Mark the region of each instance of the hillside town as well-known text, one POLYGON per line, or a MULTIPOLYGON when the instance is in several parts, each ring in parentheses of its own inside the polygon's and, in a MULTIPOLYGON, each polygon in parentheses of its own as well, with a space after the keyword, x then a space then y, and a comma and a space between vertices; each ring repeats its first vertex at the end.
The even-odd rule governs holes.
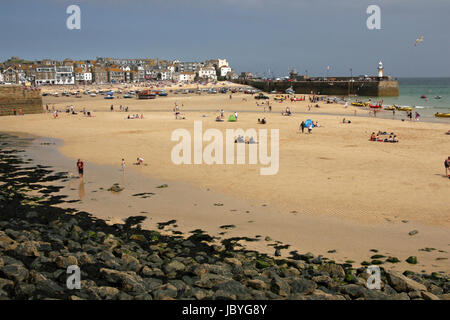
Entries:
POLYGON ((214 59, 201 62, 184 62, 177 60, 172 61, 156 59, 127 59, 98 57, 94 60, 73 60, 68 58, 61 61, 48 59, 29 61, 14 57, 0 63, 0 84, 18 84, 35 86, 54 85, 81 85, 115 83, 139 83, 154 80, 181 82, 204 81, 216 81, 236 79, 237 75, 226 59, 214 59))

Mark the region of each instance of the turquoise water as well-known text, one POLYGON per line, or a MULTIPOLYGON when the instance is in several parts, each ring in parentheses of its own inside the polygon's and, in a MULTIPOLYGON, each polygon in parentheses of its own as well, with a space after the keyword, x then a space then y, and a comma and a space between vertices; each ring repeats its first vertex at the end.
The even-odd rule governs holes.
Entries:
MULTIPOLYGON (((399 78, 399 97, 370 97, 372 101, 374 102, 383 100, 382 104, 385 106, 393 105, 414 107, 413 112, 418 112, 423 120, 430 120, 438 122, 450 123, 450 118, 435 118, 434 114, 438 112, 441 113, 450 113, 450 78, 399 78), (427 99, 422 99, 421 95, 426 95, 427 99), (441 99, 436 99, 435 96, 441 96, 441 99)), ((366 101, 369 97, 363 97, 352 97, 351 101, 359 100, 366 101)), ((389 110, 381 113, 381 116, 389 113, 389 110)))
POLYGON ((399 85, 400 95, 397 97, 388 97, 384 98, 383 104, 394 104, 403 106, 420 107, 428 110, 432 109, 436 112, 450 112, 450 78, 399 78, 399 85), (421 99, 421 95, 426 95, 428 99, 421 99), (441 96, 441 99, 435 99, 435 96, 441 96))

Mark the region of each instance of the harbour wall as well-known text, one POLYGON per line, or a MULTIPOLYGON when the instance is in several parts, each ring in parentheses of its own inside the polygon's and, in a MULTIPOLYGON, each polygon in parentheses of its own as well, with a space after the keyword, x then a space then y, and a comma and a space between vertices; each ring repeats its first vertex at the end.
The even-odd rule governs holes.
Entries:
POLYGON ((16 108, 18 114, 20 108, 23 114, 31 114, 42 113, 43 109, 42 98, 40 89, 29 88, 17 85, 0 85, 0 116, 13 115, 16 108))
POLYGON ((349 95, 370 96, 399 96, 399 90, 398 81, 394 80, 370 81, 288 81, 265 81, 246 79, 247 80, 239 79, 234 82, 246 85, 248 85, 266 92, 276 91, 285 92, 285 90, 291 87, 298 94, 310 94, 311 92, 315 94, 334 95, 340 95, 338 96, 349 95))

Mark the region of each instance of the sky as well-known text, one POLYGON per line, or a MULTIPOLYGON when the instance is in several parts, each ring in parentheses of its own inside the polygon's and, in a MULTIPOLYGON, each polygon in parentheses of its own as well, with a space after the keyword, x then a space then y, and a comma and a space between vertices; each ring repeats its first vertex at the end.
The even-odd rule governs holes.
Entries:
POLYGON ((450 0, 225 0, 81 0, 77 1, 55 0, 1 0, 0 5, 0 61, 15 56, 26 59, 89 59, 98 57, 178 59, 184 61, 203 61, 207 59, 226 58, 237 72, 248 71, 263 76, 284 76, 294 67, 300 75, 306 73, 311 76, 350 76, 350 68, 353 75, 376 74, 378 62, 383 61, 385 73, 395 77, 450 77, 450 0), (65 21, 71 16, 65 12, 69 5, 79 5, 81 12, 81 30, 69 30, 65 21), (370 4, 380 6, 381 29, 368 30, 366 22, 370 15, 365 12, 370 4), (422 34, 425 40, 414 47, 414 42, 422 34))

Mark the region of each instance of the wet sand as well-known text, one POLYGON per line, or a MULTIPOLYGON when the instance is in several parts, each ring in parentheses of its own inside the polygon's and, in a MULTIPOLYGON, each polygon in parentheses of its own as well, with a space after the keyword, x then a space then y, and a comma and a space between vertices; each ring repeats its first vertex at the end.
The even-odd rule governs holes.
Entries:
POLYGON ((144 228, 156 229, 162 224, 173 221, 161 231, 170 234, 181 232, 185 234, 196 229, 202 229, 219 240, 234 237, 245 237, 241 242, 247 248, 273 255, 275 246, 283 248, 281 252, 283 256, 288 256, 292 250, 301 253, 311 252, 323 255, 338 262, 353 261, 357 265, 363 261, 372 261, 370 257, 376 254, 398 258, 403 262, 398 264, 385 263, 391 269, 434 272, 439 271, 448 272, 450 268, 446 251, 450 240, 448 228, 427 225, 411 222, 385 222, 373 224, 335 217, 318 216, 301 212, 288 212, 266 203, 242 199, 213 191, 194 187, 185 183, 152 178, 139 172, 139 168, 128 165, 124 172, 117 166, 86 164, 86 175, 82 181, 75 176, 75 159, 68 159, 57 151, 62 142, 54 139, 37 137, 24 155, 37 163, 45 163, 52 166, 52 170, 69 172, 69 179, 64 184, 60 194, 69 195, 68 202, 62 207, 73 208, 89 212, 112 223, 118 223, 131 216, 142 216, 147 217, 143 224, 144 228), (107 190, 113 183, 118 183, 125 189, 119 193, 113 193, 107 190), (403 261, 411 255, 417 256, 419 261, 418 265, 410 265, 403 261), (414 229, 420 232, 412 237, 407 233, 414 229), (429 252, 419 250, 427 247, 436 249, 429 252), (157 188, 165 184, 169 185, 165 188, 157 188))

